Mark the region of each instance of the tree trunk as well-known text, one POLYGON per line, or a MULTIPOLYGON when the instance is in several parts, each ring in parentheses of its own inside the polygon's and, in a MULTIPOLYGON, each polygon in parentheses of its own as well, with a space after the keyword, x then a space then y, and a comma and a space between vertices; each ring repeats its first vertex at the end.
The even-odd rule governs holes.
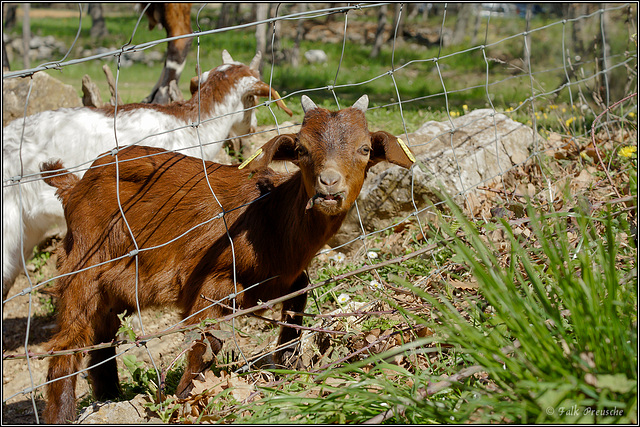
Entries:
MULTIPOLYGON (((16 4, 6 4, 5 18, 4 27, 4 31, 8 31, 12 29, 15 25, 16 21, 16 12, 18 5, 16 4)), ((3 2, 3 10, 5 6, 3 2)))
POLYGON ((229 13, 231 5, 231 3, 227 2, 222 2, 221 5, 220 12, 217 23, 217 28, 219 29, 228 26, 229 17, 229 13))
POLYGON ((29 55, 30 51, 30 37, 31 33, 30 28, 30 3, 23 3, 22 5, 24 13, 23 20, 23 58, 24 68, 30 68, 30 59, 29 55))
POLYGON ((529 32, 531 27, 530 28, 530 23, 532 15, 532 6, 530 2, 526 6, 526 12, 525 16, 526 24, 526 30, 524 51, 523 58, 523 64, 525 70, 531 72, 530 64, 531 50, 531 37, 529 32))
MULTIPOLYGON (((585 55, 584 41, 583 32, 584 34, 583 25, 583 20, 578 19, 572 22, 572 42, 574 50, 574 54, 581 57, 585 55)), ((570 18, 574 18, 586 14, 588 5, 577 3, 570 7, 570 18)))
MULTIPOLYGON (((611 76, 611 70, 609 69, 610 61, 610 46, 607 40, 609 40, 608 33, 608 28, 610 27, 609 14, 604 10, 600 15, 600 27, 601 33, 597 45, 599 48, 596 54, 599 65, 599 69, 604 72, 598 76, 599 83, 598 86, 600 97, 607 108, 610 104, 611 98, 610 88, 611 76)), ((602 10, 606 9, 606 4, 602 4, 601 7, 602 10)))
POLYGON ((475 19, 474 28, 473 34, 471 42, 471 46, 476 44, 480 28, 481 21, 480 10, 480 4, 474 3, 472 3, 472 14, 475 15, 475 19))
MULTIPOLYGON (((264 56, 266 55, 266 51, 267 41, 266 43, 268 25, 264 23, 256 25, 256 52, 262 52, 262 59, 259 66, 260 74, 262 75, 263 64, 264 62, 264 56)), ((267 3, 255 3, 256 17, 256 22, 260 22, 266 20, 268 16, 269 4, 267 3)))
MULTIPOLYGON (((296 35, 291 55, 290 62, 293 67, 298 67, 300 63, 300 43, 304 36, 304 20, 299 18, 297 25, 296 35)), ((308 7, 308 3, 302 1, 299 5, 298 12, 302 13, 307 11, 308 7)))
POLYGON ((451 43, 454 45, 459 45, 463 43, 467 34, 468 28, 469 30, 474 5, 470 3, 464 3, 459 6, 457 17, 454 29, 451 43))
POLYGON ((102 3, 89 3, 88 8, 88 12, 91 17, 92 21, 92 25, 90 31, 90 36, 91 38, 99 40, 109 34, 108 30, 107 30, 103 14, 103 10, 102 3))
POLYGON ((382 46, 384 42, 384 37, 383 39, 385 24, 386 26, 387 5, 385 4, 380 7, 378 15, 378 26, 376 32, 375 38, 374 45, 371 52, 369 56, 371 58, 376 58, 379 54, 382 46))

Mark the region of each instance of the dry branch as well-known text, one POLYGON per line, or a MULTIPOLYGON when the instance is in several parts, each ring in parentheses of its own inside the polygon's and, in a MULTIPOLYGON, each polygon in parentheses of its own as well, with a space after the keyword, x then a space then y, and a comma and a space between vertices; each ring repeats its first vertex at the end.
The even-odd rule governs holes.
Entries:
POLYGON ((103 71, 107 79, 107 83, 108 83, 111 95, 110 101, 111 105, 116 105, 116 94, 117 94, 117 105, 122 105, 123 103, 120 97, 117 93, 116 88, 115 80, 111 71, 107 64, 103 65, 103 71))

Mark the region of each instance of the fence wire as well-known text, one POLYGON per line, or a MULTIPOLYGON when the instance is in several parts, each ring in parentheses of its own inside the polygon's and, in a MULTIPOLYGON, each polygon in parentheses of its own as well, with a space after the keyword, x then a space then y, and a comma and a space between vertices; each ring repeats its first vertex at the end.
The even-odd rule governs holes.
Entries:
MULTIPOLYGON (((402 58, 398 50, 404 36, 400 26, 407 5, 399 5, 387 44, 390 48, 390 63, 384 72, 354 80, 343 62, 353 42, 351 38, 353 22, 376 12, 387 3, 363 3, 326 7, 322 4, 313 4, 314 10, 296 11, 295 5, 277 5, 271 18, 210 30, 199 18, 206 5, 196 7, 196 31, 185 36, 159 38, 147 43, 133 44, 144 10, 121 48, 76 59, 68 59, 81 33, 83 10, 79 2, 78 32, 71 48, 61 59, 47 62, 32 68, 4 73, 3 80, 27 77, 49 70, 64 70, 91 62, 115 58, 117 62, 115 93, 127 91, 120 84, 120 76, 131 71, 121 66, 122 55, 146 50, 175 40, 194 38, 196 70, 204 70, 213 64, 201 64, 201 41, 216 37, 225 32, 241 35, 243 31, 262 25, 270 26, 271 52, 263 52, 263 58, 270 58, 270 68, 263 73, 270 87, 278 88, 276 69, 276 41, 283 39, 282 25, 324 19, 343 20, 340 54, 331 83, 298 88, 283 94, 282 99, 295 104, 304 93, 312 97, 320 92, 328 92, 339 110, 354 91, 364 94, 378 83, 388 81, 388 102, 370 106, 368 113, 386 112, 401 124, 403 139, 414 149, 429 147, 441 138, 448 139, 460 187, 453 195, 463 202, 472 193, 491 181, 503 179, 509 172, 531 162, 542 163, 540 107, 567 93, 570 111, 584 111, 598 117, 590 131, 609 130, 611 125, 629 119, 629 113, 637 112, 637 97, 626 96, 622 105, 613 99, 612 74, 623 75, 631 81, 631 91, 637 91, 637 53, 635 47, 618 49, 610 44, 605 14, 627 14, 630 21, 637 19, 634 4, 609 4, 591 13, 573 17, 561 17, 550 23, 535 28, 531 19, 512 18, 522 29, 496 40, 490 31, 492 20, 505 19, 490 14, 480 19, 484 26, 484 39, 482 44, 449 46, 444 44, 457 19, 451 4, 442 4, 436 13, 441 17, 437 53, 427 58, 402 58), (460 97, 479 90, 485 95, 485 108, 491 111, 496 158, 500 150, 499 134, 496 118, 499 114, 518 120, 528 116, 534 146, 526 159, 507 168, 498 161, 499 173, 469 184, 463 178, 465 172, 459 160, 454 140, 455 133, 474 123, 456 127, 460 97), (440 105, 449 128, 425 141, 415 141, 413 125, 407 122, 405 112, 416 105, 440 105), (601 48, 578 58, 568 33, 576 24, 597 26, 599 31, 593 42, 601 48), (473 67, 484 71, 484 83, 463 85, 464 75, 451 75, 452 63, 465 60, 473 61, 473 67), (416 95, 408 89, 407 79, 438 81, 441 87, 435 92, 416 95), (521 64, 509 63, 499 57, 500 49, 514 49, 516 40, 521 40, 521 64), (500 89, 508 85, 527 87, 527 94, 518 99, 505 99, 500 89), (549 74, 560 74, 565 81, 554 88, 543 87, 539 80, 549 74), (540 57, 545 52, 544 43, 560 46, 561 58, 540 57), (511 67, 514 75, 496 78, 492 70, 502 66, 511 67), (599 102, 587 102, 594 91, 603 94, 599 102), (623 109, 619 116, 613 117, 612 106, 623 109), (560 27, 561 39, 550 40, 557 31, 560 27)), ((39 423, 36 398, 41 396, 45 373, 33 371, 31 360, 125 344, 123 340, 59 352, 35 354, 29 350, 33 299, 37 291, 61 278, 129 258, 135 262, 137 274, 140 254, 161 248, 177 241, 188 234, 215 221, 222 221, 234 258, 234 295, 209 301, 209 305, 191 316, 154 333, 147 332, 138 299, 139 277, 136 273, 136 313, 142 334, 137 337, 135 345, 145 347, 148 358, 158 374, 158 384, 162 383, 160 366, 146 344, 164 336, 194 329, 188 320, 215 305, 231 309, 231 314, 209 323, 231 322, 233 348, 243 360, 242 370, 248 370, 258 357, 245 354, 238 341, 236 318, 294 297, 302 292, 312 292, 332 282, 336 291, 345 276, 337 276, 321 282, 312 283, 305 289, 249 309, 239 309, 235 297, 263 283, 237 285, 234 243, 226 221, 229 213, 244 206, 224 209, 212 185, 207 181, 211 195, 209 202, 219 206, 220 214, 198 224, 160 245, 146 246, 137 241, 118 195, 118 204, 135 250, 121 256, 78 271, 33 283, 27 267, 28 259, 20 260, 29 284, 2 302, 3 306, 16 298, 29 296, 24 310, 27 322, 24 334, 24 354, 3 354, 3 379, 13 363, 26 362, 30 385, 16 393, 2 397, 5 404, 23 395, 31 398, 35 419, 39 423)), ((424 215, 435 210, 439 203, 426 205, 416 198, 417 163, 410 171, 411 210, 378 229, 368 231, 367 212, 359 199, 353 209, 359 229, 359 235, 320 253, 328 254, 358 245, 364 266, 381 282, 377 264, 368 257, 371 241, 406 221, 415 219, 421 233, 426 236, 424 215)), ((190 148, 200 148, 203 171, 206 175, 204 148, 213 144, 223 144, 233 138, 210 141, 201 137, 200 126, 221 116, 203 120, 198 109, 198 120, 183 127, 141 136, 134 144, 144 145, 148 138, 193 127, 198 138, 190 148)), ((39 171, 26 170, 23 165, 18 176, 3 176, 3 193, 17 189, 21 206, 24 188, 41 179, 39 171)), ((279 134, 299 126, 279 122, 272 108, 274 101, 269 94, 268 100, 252 108, 268 108, 273 122, 268 123, 269 128, 238 136, 248 139, 270 131, 279 134)), ((113 122, 114 148, 110 154, 115 156, 116 176, 120 174, 118 154, 123 148, 118 142, 117 104, 113 122)), ((436 244, 426 252, 434 265, 429 277, 441 274, 447 268, 438 261, 436 244)), ((585 138, 590 135, 573 122, 566 125, 567 139, 585 138)), ((73 173, 81 173, 89 169, 96 158, 88 162, 65 166, 73 173)), ((33 83, 31 79, 23 113, 26 118, 33 83)), ((130 346, 113 356, 118 358, 136 347, 130 346)), ((629 34, 629 38, 637 44, 637 34, 629 34)), ((544 177, 550 192, 552 187, 549 177, 544 177)), ((376 310, 360 312, 361 317, 376 310)), ((402 263, 406 256, 392 261, 402 263)), ((78 372, 82 374, 92 367, 87 367, 78 372)), ((274 349, 258 355, 264 357, 274 349)))

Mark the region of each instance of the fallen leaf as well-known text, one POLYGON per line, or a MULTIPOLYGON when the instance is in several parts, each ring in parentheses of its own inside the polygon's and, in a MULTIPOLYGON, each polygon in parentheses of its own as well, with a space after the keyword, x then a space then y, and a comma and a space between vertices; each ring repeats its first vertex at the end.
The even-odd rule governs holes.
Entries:
POLYGON ((476 280, 475 279, 471 279, 468 281, 464 282, 459 280, 453 279, 449 281, 449 284, 459 289, 466 289, 464 290, 476 289, 478 288, 478 284, 476 280))

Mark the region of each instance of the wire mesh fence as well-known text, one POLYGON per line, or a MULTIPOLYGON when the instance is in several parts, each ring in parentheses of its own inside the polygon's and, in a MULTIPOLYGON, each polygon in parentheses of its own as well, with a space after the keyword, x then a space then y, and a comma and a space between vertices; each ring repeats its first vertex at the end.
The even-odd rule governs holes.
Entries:
MULTIPOLYGON (((116 174, 120 174, 118 155, 126 144, 146 145, 154 137, 177 135, 180 130, 191 131, 191 144, 174 150, 201 154, 203 176, 207 169, 207 147, 227 145, 237 137, 245 142, 240 163, 273 135, 299 131, 302 119, 300 97, 306 94, 320 105, 335 110, 348 107, 364 93, 372 100, 366 113, 371 131, 386 128, 407 143, 417 159, 410 171, 386 164, 373 168, 342 229, 317 256, 308 272, 312 282, 300 289, 245 308, 236 303, 241 294, 268 283, 238 283, 233 276, 233 294, 207 298, 203 309, 179 321, 175 316, 159 327, 143 317, 137 289, 144 287, 136 273, 135 283, 136 312, 124 321, 138 324, 113 341, 55 351, 33 349, 34 305, 42 290, 94 268, 104 268, 127 259, 137 267, 144 252, 163 254, 163 249, 214 223, 222 224, 232 254, 235 248, 227 222, 240 206, 223 206, 218 197, 227 190, 215 188, 207 181, 211 197, 202 202, 219 205, 219 213, 201 223, 194 223, 160 244, 148 245, 138 240, 129 225, 130 214, 119 200, 118 205, 133 247, 117 257, 62 275, 52 272, 48 278, 36 278, 28 255, 14 261, 24 275, 3 298, 3 384, 19 377, 29 377, 22 387, 3 393, 3 410, 17 399, 30 400, 33 421, 41 421, 43 386, 63 378, 46 380, 45 362, 50 358, 119 346, 112 359, 138 351, 157 371, 157 385, 165 384, 167 372, 191 345, 180 340, 177 352, 159 362, 159 353, 169 351, 148 349, 169 336, 197 337, 203 324, 191 324, 203 311, 216 307, 228 314, 207 323, 222 328, 226 351, 239 355, 228 364, 241 373, 257 368, 279 350, 272 341, 249 352, 245 346, 247 321, 239 318, 273 307, 307 292, 318 324, 288 325, 304 332, 303 341, 313 334, 336 336, 347 334, 330 322, 347 317, 362 321, 393 312, 380 302, 401 289, 380 277, 378 270, 417 259, 428 267, 414 286, 423 288, 434 280, 446 280, 450 264, 437 256, 445 237, 428 240, 429 224, 443 203, 436 193, 442 190, 457 200, 471 215, 485 217, 491 209, 489 201, 479 201, 478 194, 495 193, 507 201, 523 197, 512 176, 519 174, 536 174, 541 185, 529 195, 552 205, 561 188, 544 170, 545 156, 593 140, 594 158, 609 175, 595 142, 596 134, 619 132, 626 127, 637 128, 637 9, 635 4, 580 4, 553 6, 554 10, 540 11, 532 5, 521 10, 487 10, 480 4, 404 4, 364 3, 356 4, 272 4, 268 15, 259 18, 255 5, 238 5, 236 23, 220 22, 216 29, 212 17, 221 19, 230 6, 195 5, 192 9, 193 33, 138 42, 144 10, 128 34, 122 34, 121 47, 87 55, 77 55, 87 23, 83 4, 78 4, 77 34, 66 54, 37 66, 3 73, 3 82, 26 77, 29 82, 17 145, 3 144, 3 205, 15 203, 18 213, 36 196, 28 188, 41 181, 38 156, 29 159, 22 143, 39 125, 26 120, 35 74, 51 70, 67 71, 111 60, 115 61, 115 99, 126 94, 127 86, 121 82, 134 71, 122 65, 127 56, 160 47, 173 40, 194 39, 189 59, 201 75, 212 66, 200 59, 224 48, 237 55, 220 41, 244 40, 231 46, 261 44, 260 35, 266 31, 261 78, 295 111, 292 121, 285 120, 271 91, 265 101, 242 109, 239 114, 257 112, 262 121, 257 129, 213 138, 202 130, 207 123, 216 124, 238 112, 224 112, 207 118, 199 92, 193 91, 198 114, 180 126, 140 134, 123 144, 119 119, 129 108, 116 104, 109 118, 113 131, 110 152, 98 151, 81 163, 64 165, 73 173, 84 174, 100 156, 115 155, 116 174), (422 247, 401 253, 392 251, 388 236, 403 230, 409 223, 423 239, 422 247), (365 302, 349 303, 344 280, 366 273, 368 279, 359 279, 360 291, 368 296, 365 302), (319 42, 331 55, 318 63, 311 52, 303 61, 301 51, 319 42), (329 313, 320 304, 329 294, 343 311, 329 313), (7 321, 6 310, 13 303, 25 323, 7 321), (5 344, 5 335, 17 336, 20 344, 5 344)), ((363 347, 329 361, 320 359, 304 368, 320 371, 339 365, 389 338, 380 335, 363 347)), ((28 219, 9 215, 3 206, 3 237, 13 228, 20 230, 28 219)), ((91 134, 81 135, 69 145, 90 144, 91 134)), ((17 232, 19 248, 37 245, 17 232)), ((3 240, 3 282, 6 263, 3 240)), ((76 372, 85 375, 92 365, 76 372)), ((299 339, 286 345, 301 345, 299 339)), ((296 169, 289 163, 283 170, 296 169)))

